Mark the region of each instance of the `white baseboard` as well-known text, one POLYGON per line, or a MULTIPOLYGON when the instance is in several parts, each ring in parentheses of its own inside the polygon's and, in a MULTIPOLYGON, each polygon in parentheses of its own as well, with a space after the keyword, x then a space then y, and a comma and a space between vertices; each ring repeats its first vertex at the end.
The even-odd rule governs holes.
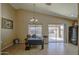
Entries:
POLYGON ((13 43, 9 44, 0 50, 2 51, 7 48, 13 45, 13 43))

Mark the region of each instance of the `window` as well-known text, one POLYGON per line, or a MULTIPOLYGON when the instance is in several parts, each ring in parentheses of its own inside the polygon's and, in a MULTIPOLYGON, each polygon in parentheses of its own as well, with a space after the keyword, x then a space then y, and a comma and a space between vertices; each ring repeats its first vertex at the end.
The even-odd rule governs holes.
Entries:
POLYGON ((32 35, 35 34, 40 37, 42 36, 42 25, 28 25, 28 34, 32 35))

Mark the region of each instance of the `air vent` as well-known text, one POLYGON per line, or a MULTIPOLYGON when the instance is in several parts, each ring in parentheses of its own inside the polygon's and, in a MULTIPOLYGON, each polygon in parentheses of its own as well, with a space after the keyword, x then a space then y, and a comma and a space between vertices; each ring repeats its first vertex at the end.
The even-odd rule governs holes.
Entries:
POLYGON ((52 4, 50 3, 46 3, 46 5, 50 6, 52 4))

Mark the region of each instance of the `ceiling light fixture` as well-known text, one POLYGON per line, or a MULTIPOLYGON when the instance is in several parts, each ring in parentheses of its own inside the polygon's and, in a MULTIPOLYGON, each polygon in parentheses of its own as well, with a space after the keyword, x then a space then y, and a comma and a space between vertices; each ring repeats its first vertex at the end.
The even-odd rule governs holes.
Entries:
POLYGON ((52 4, 50 3, 46 3, 46 5, 50 6, 52 4))
POLYGON ((36 5, 37 4, 33 4, 33 16, 30 20, 31 23, 37 23, 38 21, 39 20, 35 17, 36 5))

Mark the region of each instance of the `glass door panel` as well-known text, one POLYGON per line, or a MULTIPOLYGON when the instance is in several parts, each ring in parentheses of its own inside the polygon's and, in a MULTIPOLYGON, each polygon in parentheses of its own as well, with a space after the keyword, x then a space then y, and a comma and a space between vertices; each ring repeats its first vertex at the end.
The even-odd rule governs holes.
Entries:
POLYGON ((51 42, 64 42, 64 25, 59 25, 51 24, 53 25, 48 25, 48 29, 49 35, 48 33, 49 39, 48 37, 50 43, 51 42))

